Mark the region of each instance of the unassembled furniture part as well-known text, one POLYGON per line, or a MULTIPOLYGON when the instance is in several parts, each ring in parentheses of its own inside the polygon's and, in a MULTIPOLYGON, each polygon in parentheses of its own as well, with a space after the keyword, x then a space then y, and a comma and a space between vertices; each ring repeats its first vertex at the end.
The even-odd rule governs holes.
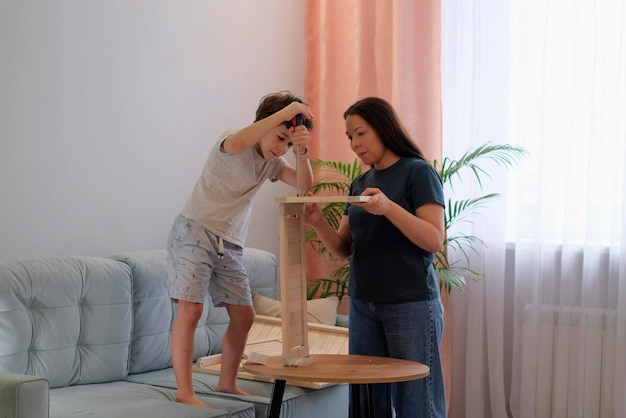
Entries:
POLYGON ((279 245, 280 249, 279 264, 280 289, 282 308, 282 339, 283 351, 282 356, 283 364, 296 366, 306 364, 309 357, 308 330, 306 296, 306 268, 305 223, 304 216, 306 203, 353 202, 366 202, 370 196, 297 196, 295 197, 284 197, 275 199, 279 206, 279 245))
MULTIPOLYGON (((260 315, 256 315, 255 321, 248 335, 248 341, 244 351, 244 360, 242 365, 257 356, 257 362, 264 363, 266 358, 268 363, 273 358, 282 359, 282 340, 281 335, 282 331, 281 318, 260 315), (263 361, 258 361, 259 357, 263 361)), ((325 355, 348 354, 348 328, 313 323, 308 323, 308 335, 309 351, 312 356, 323 354, 325 355)), ((198 372, 219 375, 221 370, 221 354, 198 358, 192 370, 198 372)), ((286 382, 290 385, 313 389, 321 389, 336 384, 325 382, 314 382, 297 380, 286 382)), ((238 378, 268 382, 273 382, 272 378, 256 375, 246 372, 240 367, 238 378)))

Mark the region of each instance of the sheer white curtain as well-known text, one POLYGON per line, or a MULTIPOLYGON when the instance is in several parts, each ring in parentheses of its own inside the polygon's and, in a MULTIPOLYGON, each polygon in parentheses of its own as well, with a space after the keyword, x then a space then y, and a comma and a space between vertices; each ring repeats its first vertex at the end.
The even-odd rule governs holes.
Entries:
MULTIPOLYGON (((462 292, 452 292, 452 367, 451 417, 626 417, 626 249, 626 0, 442 0, 442 107, 444 155, 453 158, 487 141, 525 146, 531 156, 508 173, 492 166, 493 182, 485 185, 489 192, 499 192, 504 195, 463 227, 484 238, 488 246, 470 260, 473 268, 485 274, 462 292), (587 359, 600 352, 600 364, 587 359)), ((478 186, 469 181, 455 185, 455 196, 477 196, 478 186)))

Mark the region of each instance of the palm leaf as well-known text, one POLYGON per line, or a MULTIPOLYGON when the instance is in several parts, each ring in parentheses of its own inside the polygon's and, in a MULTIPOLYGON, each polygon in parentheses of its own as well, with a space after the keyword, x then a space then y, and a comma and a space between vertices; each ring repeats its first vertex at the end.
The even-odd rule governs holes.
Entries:
POLYGON ((491 177, 488 173, 478 165, 477 160, 484 159, 489 159, 504 168, 511 168, 523 158, 528 156, 528 152, 523 147, 507 144, 498 144, 486 143, 473 150, 467 151, 463 156, 456 160, 445 157, 440 164, 437 160, 433 161, 433 165, 435 169, 439 174, 443 183, 448 184, 453 188, 452 179, 456 178, 463 180, 459 173, 466 168, 475 176, 481 188, 483 185, 482 181, 484 176, 491 177))
MULTIPOLYGON (((528 156, 528 152, 522 147, 506 144, 496 144, 486 143, 472 150, 468 150, 462 157, 457 160, 445 157, 440 164, 436 159, 433 163, 434 168, 439 174, 444 185, 449 185, 451 190, 454 191, 453 180, 458 179, 462 181, 463 170, 469 171, 477 181, 480 187, 483 188, 483 178, 492 178, 485 170, 478 165, 481 159, 486 159, 494 162, 499 166, 507 169, 511 168, 523 158, 528 156)), ((465 289, 469 278, 475 279, 481 274, 468 267, 470 263, 469 252, 478 253, 478 249, 485 246, 484 241, 476 236, 464 234, 446 236, 441 250, 435 254, 434 264, 441 288, 449 291, 453 288, 465 289), (447 251, 461 256, 467 267, 449 263, 447 251)), ((500 196, 498 193, 491 193, 479 197, 461 200, 448 199, 444 216, 445 231, 449 231, 453 225, 465 222, 471 222, 470 216, 476 213, 477 209, 483 206, 488 202, 500 196)))
POLYGON ((464 289, 467 285, 467 279, 477 279, 481 274, 468 268, 462 267, 456 267, 454 268, 445 268, 437 270, 437 276, 439 283, 440 289, 445 289, 449 294, 452 288, 464 289))
POLYGON ((445 230, 448 230, 453 225, 458 222, 464 222, 470 215, 475 213, 475 210, 482 206, 489 201, 501 195, 494 193, 491 194, 484 195, 477 198, 454 201, 450 198, 448 200, 445 213, 444 211, 445 230))

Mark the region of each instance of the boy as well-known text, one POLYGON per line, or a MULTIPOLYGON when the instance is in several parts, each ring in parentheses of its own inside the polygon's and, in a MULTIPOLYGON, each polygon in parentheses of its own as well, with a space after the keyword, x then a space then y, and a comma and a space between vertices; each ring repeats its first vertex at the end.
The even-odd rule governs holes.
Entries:
POLYGON ((192 382, 193 345, 195 329, 202 313, 204 299, 208 291, 214 306, 225 306, 231 320, 223 338, 221 371, 216 391, 245 395, 250 395, 236 386, 236 378, 247 337, 255 316, 247 274, 244 269, 242 252, 250 218, 254 196, 264 181, 268 178, 272 181, 280 180, 305 191, 311 186, 313 179, 307 148, 313 116, 309 107, 298 98, 287 92, 269 94, 260 100, 254 123, 240 130, 229 130, 223 133, 209 155, 201 175, 184 207, 174 223, 168 239, 168 260, 170 267, 170 296, 178 305, 178 312, 172 328, 171 345, 172 360, 177 386, 176 402, 207 407, 195 395, 192 382), (300 172, 298 177, 295 169, 282 157, 292 145, 296 158, 300 159, 300 172), (297 126, 292 121, 300 113, 304 118, 304 124, 297 126))

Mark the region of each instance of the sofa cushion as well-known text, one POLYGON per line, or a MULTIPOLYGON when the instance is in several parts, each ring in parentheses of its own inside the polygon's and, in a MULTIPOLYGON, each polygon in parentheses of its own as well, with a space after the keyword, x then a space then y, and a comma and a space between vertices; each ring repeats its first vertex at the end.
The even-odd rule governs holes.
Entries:
POLYGON ((41 376, 47 379, 51 388, 80 384, 108 382, 123 379, 127 373, 132 320, 131 309, 131 283, 130 268, 113 260, 91 257, 42 257, 28 259, 0 261, 0 370, 15 373, 41 376))
MULTIPOLYGON (((338 384, 318 389, 312 389, 289 385, 285 386, 280 416, 298 418, 344 418, 348 416, 348 384, 338 384)), ((253 396, 244 396, 226 393, 214 392, 219 376, 213 374, 192 372, 194 391, 198 394, 210 394, 228 399, 244 401, 254 404, 257 417, 266 417, 274 387, 273 383, 244 379, 238 379, 237 386, 253 396)), ((127 376, 126 381, 139 383, 166 388, 176 388, 176 382, 171 368, 157 371, 127 376)))
MULTIPOLYGON (((133 280, 133 325, 129 372, 131 374, 163 369, 171 366, 171 357, 169 344, 171 327, 176 314, 177 304, 171 302, 168 291, 167 275, 168 267, 166 250, 149 250, 125 253, 111 257, 128 265, 132 272, 133 280)), ((220 353, 223 336, 230 320, 225 308, 217 308, 212 305, 211 299, 207 296, 202 316, 199 321, 194 340, 194 359, 203 356, 220 353)), ((251 288, 266 295, 275 295, 276 281, 276 257, 271 253, 259 249, 245 248, 243 253, 245 267, 249 277, 251 288)))
POLYGON ((108 384, 84 385, 53 389, 50 394, 50 418, 61 418, 85 416, 92 418, 175 418, 179 417, 192 418, 216 418, 220 417, 253 418, 255 413, 253 405, 249 403, 232 400, 227 400, 212 396, 200 395, 198 397, 213 408, 201 408, 182 404, 174 402, 176 390, 126 382, 113 382, 108 384))

